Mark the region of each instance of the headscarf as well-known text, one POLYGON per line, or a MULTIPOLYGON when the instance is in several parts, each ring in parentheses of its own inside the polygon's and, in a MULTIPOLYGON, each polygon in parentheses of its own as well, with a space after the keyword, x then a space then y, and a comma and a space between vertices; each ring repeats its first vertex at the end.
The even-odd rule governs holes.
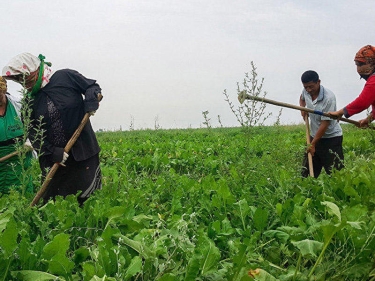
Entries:
POLYGON ((7 82, 1 75, 0 77, 0 91, 5 92, 7 91, 7 82))
POLYGON ((364 63, 369 63, 373 65, 375 64, 375 47, 370 45, 367 45, 363 47, 356 53, 354 61, 356 61, 364 63))
POLYGON ((50 67, 51 63, 44 61, 45 57, 41 54, 37 57, 29 53, 23 53, 18 55, 11 59, 7 65, 3 68, 2 72, 4 76, 15 76, 19 75, 26 76, 33 72, 37 71, 39 67, 39 72, 38 79, 30 92, 31 96, 35 95, 40 89, 47 85, 50 79, 54 72, 50 67))

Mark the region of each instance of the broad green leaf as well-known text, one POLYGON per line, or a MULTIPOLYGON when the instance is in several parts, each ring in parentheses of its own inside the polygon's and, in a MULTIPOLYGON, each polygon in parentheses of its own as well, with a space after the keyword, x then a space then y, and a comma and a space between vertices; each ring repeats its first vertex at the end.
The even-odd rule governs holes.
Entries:
POLYGON ((116 206, 109 209, 106 214, 108 219, 107 223, 105 227, 106 229, 110 223, 118 218, 120 218, 124 217, 124 213, 125 213, 127 209, 126 206, 116 206))
POLYGON ((362 229, 361 224, 363 224, 363 222, 357 222, 347 221, 347 224, 353 227, 354 228, 359 230, 362 229))
POLYGON ((220 260, 220 253, 219 249, 215 246, 214 242, 208 238, 204 238, 204 240, 201 246, 200 247, 200 251, 203 255, 203 261, 201 265, 202 276, 203 275, 207 274, 209 271, 214 270, 216 269, 218 261, 220 260))
POLYGON ((56 235, 52 241, 46 244, 43 250, 42 258, 43 258, 48 262, 49 266, 49 271, 54 274, 62 275, 64 276, 71 273, 71 272, 74 267, 74 263, 67 258, 66 254, 69 248, 70 244, 69 235, 67 234, 61 233, 56 235))
POLYGON ((263 235, 270 238, 274 238, 274 237, 280 240, 281 243, 286 243, 289 238, 290 237, 288 233, 278 230, 268 230, 263 233, 263 235))
POLYGON ((236 280, 239 278, 240 274, 243 270, 243 268, 246 263, 247 255, 246 257, 247 246, 243 244, 242 243, 239 247, 239 251, 233 258, 233 268, 231 269, 232 275, 231 279, 236 280))
POLYGON ((278 281, 280 280, 276 278, 264 270, 262 269, 254 269, 256 270, 251 270, 249 271, 249 275, 255 279, 253 280, 260 281, 278 281))
POLYGON ((65 255, 67 251, 69 248, 70 242, 69 237, 71 237, 67 234, 61 233, 57 235, 56 235, 53 240, 45 245, 43 251, 42 258, 49 260, 53 258, 54 256, 59 255, 65 255))
POLYGON ((137 252, 146 259, 150 258, 153 255, 150 249, 144 244, 138 241, 133 240, 123 235, 117 234, 115 234, 114 237, 118 237, 120 243, 122 243, 126 245, 131 248, 137 252))
POLYGON ((321 203, 321 204, 326 206, 328 208, 328 212, 332 215, 335 215, 338 219, 340 223, 341 221, 341 213, 338 206, 334 203, 328 201, 324 201, 322 202, 321 203))
POLYGON ((135 256, 131 261, 130 265, 129 266, 126 271, 125 276, 125 280, 127 280, 132 277, 136 275, 138 273, 142 271, 142 260, 139 256, 135 256))
POLYGON ((17 228, 17 224, 12 217, 8 222, 5 229, 2 233, 0 231, 0 247, 4 253, 4 255, 6 258, 10 257, 17 248, 18 246, 17 240, 19 231, 17 228))
POLYGON ((45 272, 29 270, 23 270, 21 271, 14 271, 12 272, 12 276, 18 280, 29 281, 41 281, 60 280, 66 280, 62 278, 45 272))
POLYGON ((13 216, 13 214, 15 209, 13 208, 6 210, 5 212, 0 214, 0 233, 5 229, 7 224, 13 216))
POLYGON ((199 255, 194 255, 189 261, 186 270, 186 272, 184 281, 195 281, 199 273, 200 269, 200 260, 198 256, 199 255))
POLYGON ((257 230, 261 231, 267 226, 268 222, 268 211, 264 209, 258 208, 257 208, 255 212, 253 217, 254 225, 257 230))
POLYGON ((297 247, 300 251, 303 257, 308 257, 306 258, 313 257, 317 257, 319 253, 322 249, 323 248, 323 244, 322 242, 306 239, 305 240, 299 241, 293 241, 292 244, 297 247))

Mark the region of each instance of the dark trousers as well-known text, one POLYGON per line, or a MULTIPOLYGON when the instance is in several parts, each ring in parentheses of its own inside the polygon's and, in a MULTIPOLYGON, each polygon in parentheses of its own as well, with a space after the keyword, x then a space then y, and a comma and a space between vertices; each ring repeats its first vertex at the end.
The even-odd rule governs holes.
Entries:
MULTIPOLYGON (((342 145, 343 141, 343 135, 338 137, 328 138, 323 138, 319 140, 315 147, 315 153, 313 157, 313 165, 314 177, 317 178, 320 174, 323 167, 327 174, 331 174, 333 168, 340 171, 344 166, 344 158, 342 145)), ((309 176, 309 171, 308 158, 307 153, 305 153, 302 166, 303 166, 301 174, 304 178, 309 176)), ((311 142, 312 141, 313 137, 310 137, 311 142)))
MULTIPOLYGON (((99 164, 99 154, 97 154, 84 161, 75 161, 72 155, 66 160, 65 167, 59 167, 59 168, 50 182, 48 188, 43 197, 44 203, 50 199, 53 199, 57 196, 61 196, 66 197, 67 195, 81 193, 77 200, 81 204, 96 190, 101 188, 101 172, 99 164)), ((47 174, 43 168, 50 166, 51 168, 51 163, 42 157, 40 159, 40 165, 43 171, 43 180, 47 174)))

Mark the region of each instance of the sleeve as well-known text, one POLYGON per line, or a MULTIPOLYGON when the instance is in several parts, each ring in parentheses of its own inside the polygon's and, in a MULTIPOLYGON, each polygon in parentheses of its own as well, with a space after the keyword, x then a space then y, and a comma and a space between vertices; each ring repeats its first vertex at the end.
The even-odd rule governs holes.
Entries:
POLYGON ((53 163, 58 163, 62 161, 63 157, 64 148, 58 147, 56 147, 47 141, 47 140, 44 136, 45 130, 42 124, 40 124, 39 121, 32 120, 30 128, 28 137, 34 149, 39 155, 50 156, 51 161, 55 162, 53 163))
POLYGON ((81 92, 85 97, 84 102, 84 106, 85 112, 89 112, 97 110, 99 106, 98 95, 101 91, 100 85, 96 83, 96 80, 90 79, 85 77, 81 74, 78 72, 74 70, 69 70, 69 76, 75 86, 79 88, 81 92))
POLYGON ((359 113, 366 109, 371 105, 375 103, 375 76, 372 76, 372 79, 367 81, 360 95, 353 101, 346 106, 344 108, 344 114, 347 118, 351 116, 359 113))
POLYGON ((89 112, 97 110, 99 106, 98 94, 101 93, 101 89, 99 85, 95 83, 95 84, 91 86, 86 90, 84 94, 85 96, 84 104, 85 112, 89 112))

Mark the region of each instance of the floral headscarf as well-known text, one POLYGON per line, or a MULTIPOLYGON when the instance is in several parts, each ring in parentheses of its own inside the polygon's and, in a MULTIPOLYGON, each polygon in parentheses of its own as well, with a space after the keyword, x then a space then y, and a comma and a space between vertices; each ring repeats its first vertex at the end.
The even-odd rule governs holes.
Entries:
POLYGON ((3 68, 2 72, 3 76, 11 78, 13 76, 27 76, 31 73, 36 71, 39 69, 38 79, 32 89, 30 94, 34 95, 50 81, 50 79, 54 72, 50 67, 52 63, 44 62, 45 57, 42 54, 37 57, 29 53, 23 53, 18 55, 11 59, 7 65, 3 68))
POLYGON ((365 63, 375 64, 375 47, 370 45, 367 45, 363 47, 356 53, 354 61, 365 63))

